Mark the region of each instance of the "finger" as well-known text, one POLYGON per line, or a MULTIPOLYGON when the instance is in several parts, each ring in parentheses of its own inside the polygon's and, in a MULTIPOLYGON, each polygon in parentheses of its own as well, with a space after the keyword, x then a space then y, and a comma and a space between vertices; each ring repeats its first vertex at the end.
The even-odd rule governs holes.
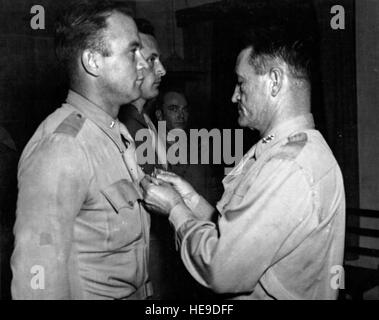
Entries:
POLYGON ((154 184, 159 186, 159 184, 160 186, 162 182, 165 182, 163 180, 152 177, 150 177, 151 182, 154 184))
POLYGON ((150 191, 145 191, 143 195, 143 203, 145 204, 149 204, 153 203, 153 197, 150 192, 151 192, 151 189, 148 190, 150 191))
POLYGON ((155 168, 154 170, 155 174, 158 174, 167 172, 168 171, 159 168, 155 168))
POLYGON ((179 176, 173 172, 169 171, 166 171, 161 169, 157 169, 156 174, 156 175, 160 174, 166 176, 179 176))
POLYGON ((156 178, 169 183, 174 184, 178 182, 180 178, 176 175, 175 176, 162 174, 158 174, 156 177, 156 178))
MULTIPOLYGON (((165 187, 173 188, 173 185, 170 183, 166 181, 162 180, 158 178, 153 178, 151 179, 152 183, 156 186, 165 187)), ((151 187, 150 189, 156 189, 155 187, 151 187)))
POLYGON ((152 173, 151 172, 151 177, 156 177, 157 174, 159 169, 155 168, 154 169, 152 173))
POLYGON ((142 180, 141 179, 140 186, 141 186, 143 190, 147 190, 148 188, 151 183, 151 177, 150 177, 147 175, 146 174, 142 180))
POLYGON ((144 175, 144 180, 145 178, 148 182, 149 181, 151 180, 151 176, 147 174, 144 175))

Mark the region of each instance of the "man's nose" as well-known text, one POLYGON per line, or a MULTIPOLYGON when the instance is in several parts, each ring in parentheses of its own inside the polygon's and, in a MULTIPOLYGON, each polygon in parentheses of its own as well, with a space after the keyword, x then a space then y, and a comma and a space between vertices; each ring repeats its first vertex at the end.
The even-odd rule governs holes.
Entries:
POLYGON ((178 119, 181 121, 185 120, 184 119, 184 115, 183 111, 180 111, 178 114, 178 119))
POLYGON ((161 76, 162 77, 166 75, 166 70, 161 62, 159 60, 157 70, 157 74, 161 76))
POLYGON ((238 103, 240 99, 240 95, 238 87, 236 86, 234 90, 234 92, 232 96, 232 99, 231 99, 233 103, 238 103))
POLYGON ((184 121, 185 121, 188 115, 188 111, 184 108, 180 110, 179 115, 181 120, 184 121))
POLYGON ((137 50, 136 54, 137 62, 137 70, 145 69, 149 68, 149 66, 147 62, 143 56, 140 50, 137 50))

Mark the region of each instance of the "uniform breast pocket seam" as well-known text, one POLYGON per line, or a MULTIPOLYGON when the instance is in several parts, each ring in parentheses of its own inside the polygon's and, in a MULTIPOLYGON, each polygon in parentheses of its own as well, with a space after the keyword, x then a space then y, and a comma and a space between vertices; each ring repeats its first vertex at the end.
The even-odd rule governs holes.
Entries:
POLYGON ((134 209, 135 202, 141 199, 132 182, 130 182, 126 179, 122 179, 105 188, 101 192, 114 209, 117 214, 124 208, 134 209))
POLYGON ((139 209, 136 207, 136 203, 140 197, 133 183, 125 179, 121 179, 101 190, 101 192, 113 209, 115 211, 107 213, 107 226, 108 230, 107 243, 107 248, 110 250, 116 250, 139 242, 143 232, 143 222, 142 222, 139 209))

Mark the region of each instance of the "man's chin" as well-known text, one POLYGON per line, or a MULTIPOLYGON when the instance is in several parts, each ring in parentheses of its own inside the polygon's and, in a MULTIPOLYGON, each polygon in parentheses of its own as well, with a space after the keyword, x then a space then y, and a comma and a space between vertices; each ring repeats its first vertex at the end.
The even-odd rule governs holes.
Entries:
POLYGON ((128 93, 127 96, 126 100, 128 100, 129 101, 124 101, 125 104, 128 104, 133 102, 137 100, 141 97, 141 90, 139 88, 135 88, 133 91, 128 93))
POLYGON ((152 99, 157 97, 159 95, 159 91, 158 88, 155 88, 151 90, 148 94, 149 98, 147 99, 152 99))
POLYGON ((245 127, 247 126, 247 122, 245 118, 241 116, 239 116, 238 120, 237 120, 240 127, 245 127))
POLYGON ((140 98, 141 98, 141 92, 140 90, 136 90, 129 96, 133 99, 131 100, 134 101, 140 98))
POLYGON ((141 94, 141 98, 145 99, 143 100, 148 100, 153 99, 157 97, 159 93, 159 91, 155 90, 148 91, 142 90, 141 94))

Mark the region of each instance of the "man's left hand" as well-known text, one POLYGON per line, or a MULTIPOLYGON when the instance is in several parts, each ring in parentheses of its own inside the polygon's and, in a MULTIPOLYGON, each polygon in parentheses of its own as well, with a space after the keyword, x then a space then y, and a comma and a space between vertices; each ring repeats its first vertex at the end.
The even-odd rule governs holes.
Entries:
POLYGON ((177 205, 184 202, 180 194, 176 191, 172 185, 162 180, 154 178, 149 176, 145 176, 140 183, 143 191, 144 203, 147 209, 155 211, 165 215, 169 215, 171 210, 177 205))

